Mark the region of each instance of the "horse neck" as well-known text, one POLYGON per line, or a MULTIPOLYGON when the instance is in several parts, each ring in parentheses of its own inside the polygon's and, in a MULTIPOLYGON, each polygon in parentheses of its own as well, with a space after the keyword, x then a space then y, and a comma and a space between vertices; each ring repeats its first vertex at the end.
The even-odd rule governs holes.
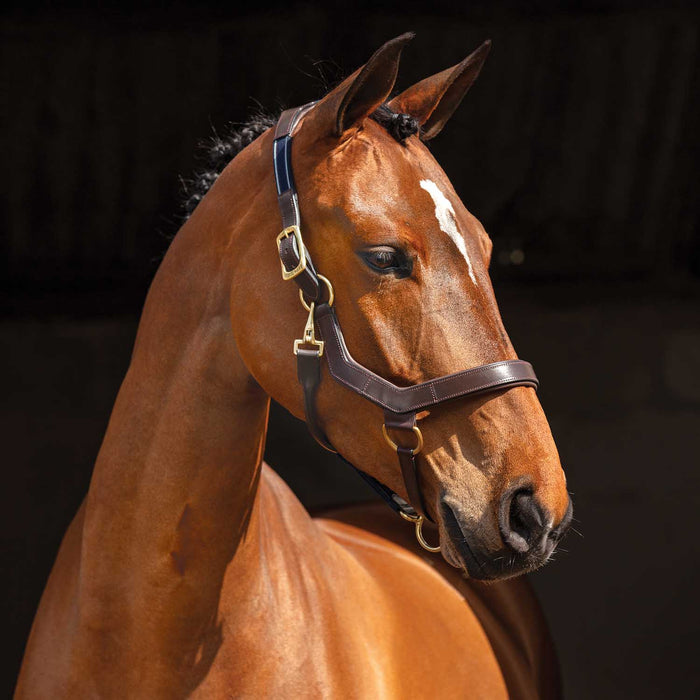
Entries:
POLYGON ((196 637, 211 620, 226 569, 249 528, 258 488, 270 399, 251 377, 239 355, 231 327, 229 295, 234 272, 230 254, 240 236, 253 235, 236 224, 247 214, 237 206, 250 206, 256 172, 238 178, 235 166, 226 172, 227 187, 205 199, 175 238, 155 278, 145 304, 130 366, 114 407, 108 429, 96 463, 86 504, 80 567, 81 613, 95 629, 109 629, 111 639, 118 640, 121 631, 147 635, 137 619, 146 618, 157 642, 175 648, 182 639, 196 637))

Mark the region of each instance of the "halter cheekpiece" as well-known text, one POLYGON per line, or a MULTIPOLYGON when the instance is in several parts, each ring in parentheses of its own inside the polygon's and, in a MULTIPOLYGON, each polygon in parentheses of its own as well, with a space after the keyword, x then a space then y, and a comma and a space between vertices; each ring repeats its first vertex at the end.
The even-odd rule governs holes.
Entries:
POLYGON ((331 282, 316 271, 301 234, 299 204, 292 171, 291 150, 294 129, 301 118, 315 103, 284 111, 277 122, 273 149, 275 178, 283 229, 276 239, 283 279, 292 280, 299 286, 301 303, 309 313, 302 337, 294 342, 298 377, 303 389, 307 425, 314 438, 325 448, 337 453, 320 427, 316 407, 316 395, 321 382, 321 360, 325 356, 330 374, 336 381, 385 410, 382 433, 387 443, 397 454, 410 503, 370 475, 353 466, 396 512, 415 525, 417 539, 421 546, 431 552, 439 551, 441 547, 431 547, 423 537, 422 528, 425 519, 431 519, 425 505, 419 482, 417 457, 423 446, 423 437, 416 421, 416 412, 455 398, 493 392, 520 386, 537 388, 539 383, 530 363, 520 360, 501 361, 472 368, 407 387, 396 386, 355 361, 349 353, 333 306, 334 294, 331 282), (396 442, 392 436, 402 436, 396 442))

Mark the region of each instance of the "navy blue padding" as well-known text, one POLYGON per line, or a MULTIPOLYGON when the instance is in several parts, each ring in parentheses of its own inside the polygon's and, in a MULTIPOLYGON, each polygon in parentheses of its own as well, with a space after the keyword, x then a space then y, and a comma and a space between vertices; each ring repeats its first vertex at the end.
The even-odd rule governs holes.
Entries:
POLYGON ((274 140, 274 169, 278 196, 280 195, 293 187, 293 182, 291 166, 291 145, 292 139, 290 135, 274 140))

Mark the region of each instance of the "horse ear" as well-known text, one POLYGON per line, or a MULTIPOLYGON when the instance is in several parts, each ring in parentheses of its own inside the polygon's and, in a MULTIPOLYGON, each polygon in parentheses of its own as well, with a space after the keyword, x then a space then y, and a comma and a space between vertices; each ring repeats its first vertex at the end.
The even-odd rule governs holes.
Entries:
POLYGON ((314 121, 326 121, 331 124, 335 135, 340 136, 355 125, 366 118, 389 97, 396 80, 401 52, 405 45, 414 37, 414 33, 405 33, 385 43, 374 53, 366 64, 347 78, 337 87, 325 96, 309 116, 314 121))
POLYGON ((465 59, 460 63, 415 84, 393 99, 388 105, 396 112, 406 113, 416 118, 421 125, 420 139, 427 141, 435 137, 442 129, 454 112, 479 74, 490 49, 491 41, 487 40, 465 59))

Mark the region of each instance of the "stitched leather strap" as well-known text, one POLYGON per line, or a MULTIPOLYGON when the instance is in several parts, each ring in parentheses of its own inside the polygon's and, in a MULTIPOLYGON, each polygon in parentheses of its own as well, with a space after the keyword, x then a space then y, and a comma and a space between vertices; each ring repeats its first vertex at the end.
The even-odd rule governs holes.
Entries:
POLYGON ((325 342, 325 350, 330 372, 334 379, 378 405, 395 413, 415 412, 454 398, 490 392, 520 386, 538 387, 539 383, 530 363, 522 360, 509 360, 492 363, 441 377, 408 387, 400 387, 391 383, 355 361, 349 353, 334 309, 324 302, 317 306, 315 315, 320 334, 325 342))
MULTIPOLYGON (((293 176, 291 156, 292 138, 293 131, 303 115, 315 104, 310 103, 303 107, 284 111, 277 122, 273 150, 274 171, 283 230, 296 227, 298 231, 301 223, 297 194, 293 176)), ((320 298, 321 289, 316 272, 307 249, 304 247, 306 266, 294 279, 310 301, 316 301, 320 298)), ((283 266, 289 273, 301 263, 301 252, 298 248, 297 238, 292 234, 279 241, 279 254, 283 266)))
POLYGON ((306 421, 308 429, 317 442, 327 450, 336 453, 320 426, 316 409, 316 397, 321 379, 321 367, 319 350, 315 348, 308 349, 300 346, 297 351, 297 373, 298 379, 303 389, 306 421))
MULTIPOLYGON (((318 350, 314 348, 310 349, 299 347, 297 351, 297 372, 299 381, 303 389, 306 423, 310 433, 321 446, 334 453, 344 462, 350 466, 370 485, 391 508, 398 513, 402 512, 410 516, 416 515, 417 511, 401 497, 372 476, 359 469, 335 450, 320 425, 316 408, 316 397, 321 379, 321 360, 318 350)), ((413 502, 420 503, 424 511, 425 509, 422 499, 422 493, 418 485, 418 473, 414 455, 411 453, 408 458, 410 462, 406 464, 409 482, 413 485, 408 488, 409 499, 418 498, 413 502)), ((391 423, 393 428, 401 429, 401 425, 391 423)), ((402 463, 402 473, 404 469, 404 463, 402 463)))
POLYGON ((416 458, 416 437, 414 431, 416 424, 416 415, 414 411, 407 413, 396 413, 387 410, 384 414, 384 425, 387 430, 403 433, 402 437, 397 439, 397 454, 404 482, 409 500, 417 512, 432 521, 425 504, 422 490, 419 484, 419 476, 416 458))

